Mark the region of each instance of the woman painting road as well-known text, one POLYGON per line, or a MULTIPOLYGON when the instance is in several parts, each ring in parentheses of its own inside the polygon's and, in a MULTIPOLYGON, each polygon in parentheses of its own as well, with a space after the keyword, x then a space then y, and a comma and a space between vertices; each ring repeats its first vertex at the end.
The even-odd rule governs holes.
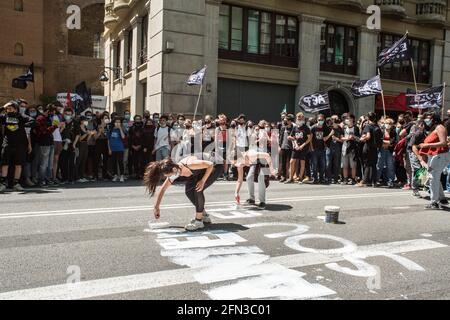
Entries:
POLYGON ((223 172, 223 164, 214 165, 214 163, 209 161, 199 160, 195 157, 191 156, 183 159, 179 163, 175 163, 172 159, 167 159, 151 163, 147 168, 145 173, 144 182, 151 196, 155 194, 157 186, 162 176, 166 178, 156 198, 156 202, 154 206, 154 214, 156 219, 160 219, 160 205, 167 189, 180 177, 186 177, 185 194, 195 207, 196 211, 196 217, 184 228, 188 231, 195 231, 204 228, 204 224, 211 223, 211 219, 205 210, 205 201, 204 190, 211 186, 223 172))

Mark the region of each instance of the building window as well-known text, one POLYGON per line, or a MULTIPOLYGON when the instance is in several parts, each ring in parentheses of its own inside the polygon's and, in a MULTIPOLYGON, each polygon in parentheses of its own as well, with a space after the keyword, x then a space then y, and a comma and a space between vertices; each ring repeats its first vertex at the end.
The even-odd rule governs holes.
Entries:
POLYGON ((147 62, 148 39, 148 16, 146 16, 142 19, 141 30, 141 49, 139 55, 139 59, 140 65, 141 65, 147 62))
POLYGON ((298 67, 298 22, 296 17, 287 16, 255 9, 238 7, 226 4, 222 4, 220 8, 219 27, 219 57, 221 58, 292 67, 298 67))
POLYGON ((99 59, 103 59, 104 57, 104 49, 102 37, 100 33, 96 33, 98 34, 94 34, 93 49, 93 57, 99 59))
POLYGON ((20 12, 24 11, 24 9, 23 0, 15 0, 14 3, 14 10, 17 11, 22 11, 20 12))
POLYGON ((116 45, 115 48, 115 66, 114 66, 116 69, 114 75, 115 77, 113 78, 118 79, 120 78, 121 56, 121 40, 119 40, 116 45))
POLYGON ((321 63, 321 70, 326 71, 349 74, 356 74, 357 70, 357 33, 355 28, 346 26, 332 24, 330 23, 324 23, 321 28, 321 55, 320 59, 321 63))
MULTIPOLYGON (((408 38, 409 42, 411 46, 413 59, 417 82, 428 84, 430 80, 430 42, 423 40, 412 38, 408 38)), ((411 68, 411 63, 409 59, 404 61, 387 64, 380 69, 382 78, 402 81, 409 82, 413 82, 414 80, 411 68)), ((397 40, 401 39, 402 35, 397 35, 381 33, 379 36, 379 40, 378 53, 385 48, 392 46, 397 40)))
POLYGON ((16 43, 14 47, 14 55, 17 56, 23 56, 24 54, 24 48, 22 44, 20 43, 16 43))
POLYGON ((132 50, 133 42, 133 29, 131 29, 128 31, 127 42, 127 58, 126 71, 127 73, 131 71, 132 71, 133 59, 133 54, 132 50))

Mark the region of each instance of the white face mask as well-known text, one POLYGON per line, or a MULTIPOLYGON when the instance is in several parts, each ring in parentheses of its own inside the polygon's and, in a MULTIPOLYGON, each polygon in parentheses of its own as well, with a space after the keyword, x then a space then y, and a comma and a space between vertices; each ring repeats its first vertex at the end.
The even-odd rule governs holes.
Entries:
POLYGON ((302 121, 298 121, 296 122, 298 126, 302 126, 306 123, 305 122, 304 120, 300 120, 302 121))
POLYGON ((179 178, 181 174, 181 170, 177 170, 177 172, 171 176, 170 175, 169 179, 172 183, 179 178))
POLYGON ((390 130, 391 129, 391 125, 387 124, 386 123, 385 128, 386 130, 390 130))

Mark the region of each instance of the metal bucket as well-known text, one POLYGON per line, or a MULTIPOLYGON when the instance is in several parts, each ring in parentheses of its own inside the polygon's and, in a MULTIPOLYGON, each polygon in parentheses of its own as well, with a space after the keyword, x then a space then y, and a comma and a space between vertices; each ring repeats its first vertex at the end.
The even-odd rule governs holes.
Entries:
POLYGON ((325 222, 328 223, 337 224, 339 221, 339 217, 340 207, 334 206, 326 206, 325 209, 325 213, 326 217, 325 218, 325 222))

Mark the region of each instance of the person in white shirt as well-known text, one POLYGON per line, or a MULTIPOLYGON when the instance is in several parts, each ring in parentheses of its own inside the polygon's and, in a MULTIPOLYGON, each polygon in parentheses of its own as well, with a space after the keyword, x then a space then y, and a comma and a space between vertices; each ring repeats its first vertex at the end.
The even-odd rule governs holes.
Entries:
POLYGON ((156 158, 156 162, 170 157, 170 153, 171 149, 170 145, 171 143, 170 129, 167 125, 167 116, 163 115, 160 118, 158 127, 155 132, 155 146, 153 152, 156 158))

